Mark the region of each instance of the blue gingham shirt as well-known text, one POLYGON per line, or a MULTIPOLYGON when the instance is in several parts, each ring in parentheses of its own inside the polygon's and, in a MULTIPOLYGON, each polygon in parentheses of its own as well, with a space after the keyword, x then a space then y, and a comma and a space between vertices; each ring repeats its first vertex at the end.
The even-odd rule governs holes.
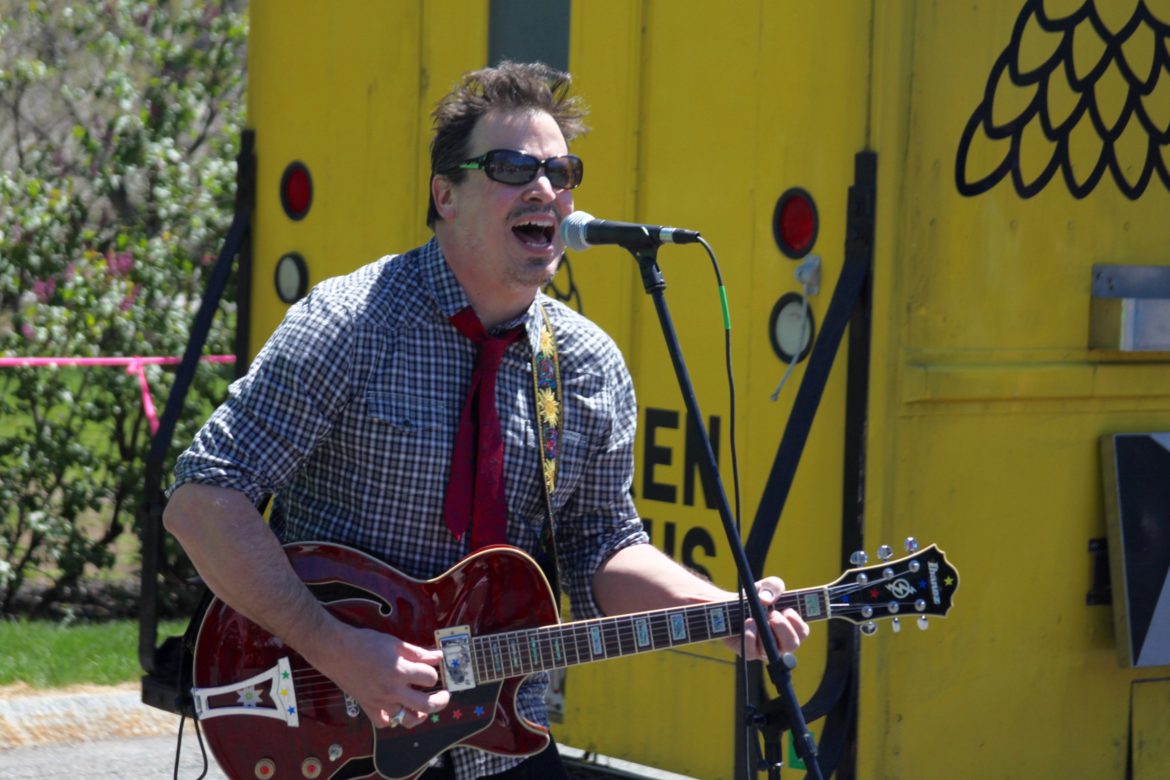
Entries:
MULTIPOLYGON (((240 490, 256 505, 272 494, 271 528, 282 541, 327 540, 366 550, 412 578, 429 579, 444 572, 468 553, 469 534, 456 541, 441 516, 452 448, 477 349, 447 319, 470 303, 434 239, 401 256, 385 257, 346 276, 324 281, 294 307, 255 359, 248 375, 231 385, 228 399, 211 417, 176 464, 176 483, 203 483, 240 490)), ((541 295, 513 325, 524 323, 527 336, 508 347, 497 380, 497 399, 504 442, 509 544, 535 551, 545 521, 531 370, 542 322, 539 305, 547 310, 558 345, 564 407, 556 489, 553 499, 559 572, 577 619, 601 616, 590 587, 593 574, 610 555, 627 546, 648 541, 630 496, 637 408, 631 381, 617 346, 596 326, 556 300, 541 295)), ((519 760, 466 749, 450 751, 459 778, 480 777, 509 769, 519 760)), ((536 675, 521 689, 517 706, 524 717, 547 725, 546 675, 536 675)))

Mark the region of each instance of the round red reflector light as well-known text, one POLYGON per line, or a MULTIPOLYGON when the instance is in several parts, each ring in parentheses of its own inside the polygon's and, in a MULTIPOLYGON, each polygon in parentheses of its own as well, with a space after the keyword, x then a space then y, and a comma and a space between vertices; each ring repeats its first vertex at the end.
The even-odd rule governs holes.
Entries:
POLYGON ((791 188, 781 195, 777 202, 773 217, 773 225, 774 237, 781 252, 791 259, 802 259, 812 248, 818 235, 819 221, 816 207, 812 196, 803 188, 791 188))
POLYGON ((287 166, 282 176, 280 188, 281 203, 287 215, 293 220, 299 220, 304 218, 311 207, 313 194, 312 179, 306 166, 300 162, 293 162, 287 166))

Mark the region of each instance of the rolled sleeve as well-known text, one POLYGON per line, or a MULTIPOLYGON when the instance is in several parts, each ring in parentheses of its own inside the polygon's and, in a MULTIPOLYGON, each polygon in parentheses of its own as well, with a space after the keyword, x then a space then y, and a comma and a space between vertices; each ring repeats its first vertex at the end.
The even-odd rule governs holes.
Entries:
POLYGON ((287 316, 257 356, 248 375, 232 384, 227 399, 213 414, 175 465, 176 486, 190 482, 216 485, 242 491, 256 505, 290 478, 329 430, 337 413, 353 393, 350 373, 353 330, 343 309, 322 299, 316 292, 292 307, 287 316))
POLYGON ((592 619, 604 614, 595 599, 592 585, 594 575, 607 560, 621 549, 649 541, 635 507, 631 493, 634 465, 634 445, 637 421, 637 409, 632 381, 618 352, 615 360, 611 360, 607 390, 610 402, 612 424, 608 434, 590 453, 580 485, 564 507, 564 522, 558 535, 558 552, 574 619, 592 619))

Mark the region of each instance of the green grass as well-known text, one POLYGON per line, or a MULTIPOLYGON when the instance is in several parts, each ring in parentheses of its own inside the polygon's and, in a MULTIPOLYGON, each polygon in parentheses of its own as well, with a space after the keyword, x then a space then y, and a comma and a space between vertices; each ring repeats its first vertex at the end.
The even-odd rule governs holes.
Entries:
MULTIPOLYGON (((82 684, 109 685, 137 681, 142 674, 137 655, 138 630, 136 621, 119 621, 65 625, 47 622, 0 621, 0 685, 24 683, 35 688, 50 688, 82 684)), ((159 624, 159 638, 184 633, 186 621, 168 621, 159 624)))

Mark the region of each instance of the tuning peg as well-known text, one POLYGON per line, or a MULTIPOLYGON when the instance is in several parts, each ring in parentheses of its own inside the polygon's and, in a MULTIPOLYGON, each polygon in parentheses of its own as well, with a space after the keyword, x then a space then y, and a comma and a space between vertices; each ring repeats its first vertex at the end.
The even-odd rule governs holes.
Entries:
POLYGON ((886 561, 892 558, 894 554, 892 548, 888 545, 883 544, 878 548, 877 553, 878 558, 883 561, 886 561))
POLYGON ((919 629, 924 631, 929 628, 929 622, 927 617, 924 615, 918 617, 917 624, 919 629))
POLYGON ((870 621, 861 625, 861 630, 864 635, 871 636, 877 633, 878 627, 876 623, 872 621, 870 621))
POLYGON ((852 565, 858 566, 868 564, 868 555, 862 550, 858 550, 851 553, 849 560, 852 565))
POLYGON ((899 633, 901 630, 901 625, 900 620, 897 616, 892 619, 892 631, 895 633, 899 633))
POLYGON ((913 553, 918 551, 919 547, 919 543, 915 537, 907 537, 904 543, 904 547, 908 553, 913 553))

